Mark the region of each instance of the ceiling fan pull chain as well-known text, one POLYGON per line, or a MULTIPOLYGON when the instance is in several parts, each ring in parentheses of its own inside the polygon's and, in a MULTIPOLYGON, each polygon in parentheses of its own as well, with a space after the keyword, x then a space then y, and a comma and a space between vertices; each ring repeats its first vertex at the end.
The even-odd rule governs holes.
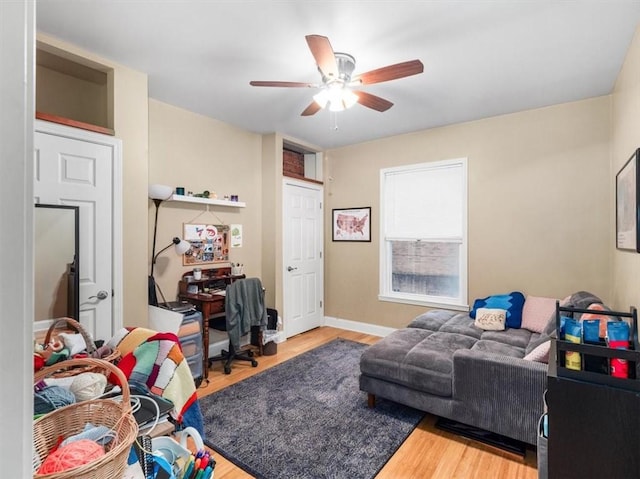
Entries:
POLYGON ((331 124, 330 126, 330 130, 337 131, 338 131, 338 127, 337 116, 338 118, 337 112, 330 111, 330 120, 331 124))

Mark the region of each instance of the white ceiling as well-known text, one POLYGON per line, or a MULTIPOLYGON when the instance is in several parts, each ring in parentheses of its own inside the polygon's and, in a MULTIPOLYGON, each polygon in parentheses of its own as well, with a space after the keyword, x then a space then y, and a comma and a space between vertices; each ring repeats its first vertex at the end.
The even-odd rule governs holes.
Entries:
POLYGON ((149 75, 149 97, 258 133, 278 132, 325 149, 429 128, 602 95, 611 92, 640 17, 640 0, 564 0, 392 1, 144 0, 37 0, 37 29, 149 75), (348 52, 356 58, 355 74, 402 61, 420 59, 424 65, 424 74, 363 87, 365 91, 385 98, 396 104, 384 114, 359 105, 338 114, 322 111, 311 117, 300 116, 316 91, 305 88, 261 88, 249 86, 249 80, 276 80, 318 83, 321 79, 304 37, 309 33, 328 36, 335 51, 348 52))

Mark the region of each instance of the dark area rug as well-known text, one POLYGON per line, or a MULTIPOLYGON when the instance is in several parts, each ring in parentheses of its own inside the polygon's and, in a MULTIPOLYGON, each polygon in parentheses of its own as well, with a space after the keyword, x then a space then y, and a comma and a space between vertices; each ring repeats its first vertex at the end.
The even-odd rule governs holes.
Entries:
POLYGON ((360 355, 368 345, 346 340, 337 339, 262 372, 250 378, 201 399, 200 404, 204 416, 206 444, 240 467, 258 478, 273 479, 289 478, 302 479, 340 478, 369 479, 375 476, 422 419, 425 413, 379 398, 374 409, 368 409, 366 393, 360 391, 358 385, 360 355))

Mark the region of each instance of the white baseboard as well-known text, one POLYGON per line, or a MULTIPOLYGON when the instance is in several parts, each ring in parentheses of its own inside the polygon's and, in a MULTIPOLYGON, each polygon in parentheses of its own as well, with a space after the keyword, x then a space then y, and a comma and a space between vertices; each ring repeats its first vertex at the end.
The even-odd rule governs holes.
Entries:
MULTIPOLYGON (((229 351, 229 338, 226 332, 220 332, 216 330, 210 329, 209 336, 209 357, 220 355, 223 349, 229 351)), ((250 341, 250 335, 248 334, 241 337, 240 340, 240 347, 247 345, 250 341)))
MULTIPOLYGON (((215 330, 210 330, 209 347, 209 358, 220 355, 223 349, 229 351, 229 340, 227 334, 225 333, 216 332, 215 330)), ((250 335, 248 334, 241 337, 240 340, 240 347, 250 344, 250 335)))
MULTIPOLYGON (((375 336, 384 337, 397 329, 355 321, 325 316, 323 326, 328 326, 375 336)), ((223 349, 228 350, 229 341, 226 333, 220 332, 210 329, 209 357, 219 355, 223 349)), ((246 335, 241 338, 241 347, 249 343, 249 336, 246 335)))
POLYGON ((324 319, 324 326, 328 326, 372 335, 381 337, 385 337, 397 329, 355 321, 325 316, 324 319))

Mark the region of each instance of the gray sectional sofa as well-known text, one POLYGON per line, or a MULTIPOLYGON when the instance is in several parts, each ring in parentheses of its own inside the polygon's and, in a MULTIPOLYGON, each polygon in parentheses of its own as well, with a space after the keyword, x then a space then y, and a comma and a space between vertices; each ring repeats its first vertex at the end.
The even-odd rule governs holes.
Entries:
POLYGON ((405 328, 395 331, 367 349, 361 357, 360 389, 369 393, 369 404, 373 405, 377 396, 410 406, 430 413, 534 445, 537 440, 537 423, 543 412, 543 395, 546 388, 547 364, 523 359, 527 353, 546 340, 553 331, 555 323, 551 317, 548 327, 540 334, 526 329, 507 329, 503 331, 486 331, 475 326, 468 314, 442 310, 431 310, 417 317, 405 328))

